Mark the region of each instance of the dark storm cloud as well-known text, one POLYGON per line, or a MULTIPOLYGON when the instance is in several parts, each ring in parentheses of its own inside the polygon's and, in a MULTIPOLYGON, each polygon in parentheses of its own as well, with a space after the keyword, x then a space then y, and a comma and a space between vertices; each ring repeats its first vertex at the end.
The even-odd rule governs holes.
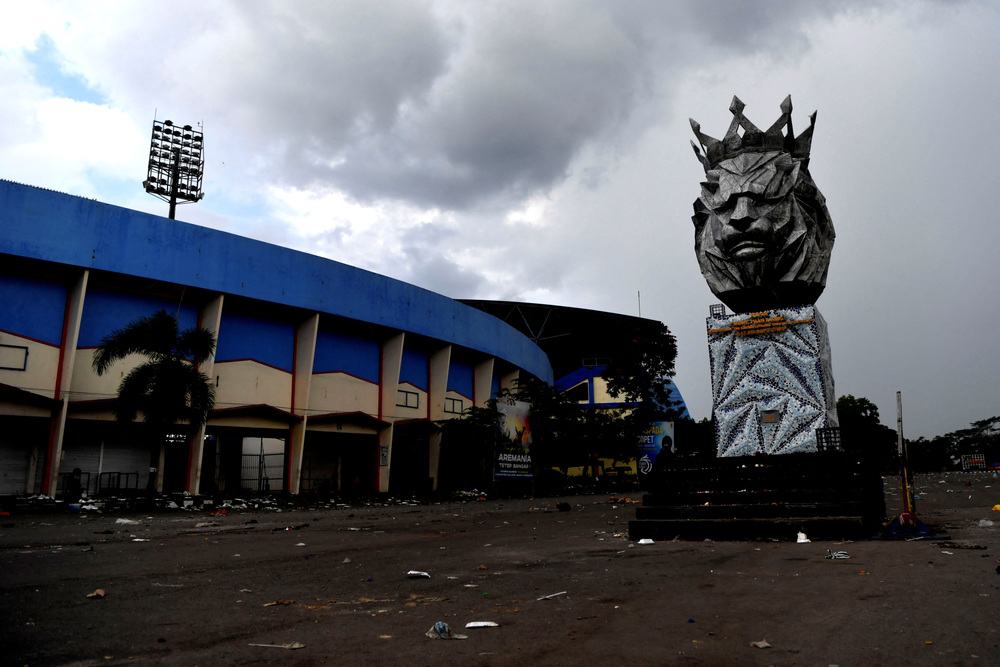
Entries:
POLYGON ((391 127, 364 125, 337 150, 343 161, 332 169, 316 169, 311 176, 329 182, 363 200, 382 198, 403 199, 419 205, 461 208, 498 193, 522 195, 564 178, 569 163, 584 144, 624 121, 640 95, 649 65, 635 39, 605 16, 576 5, 504 5, 464 19, 447 69, 420 97, 420 102, 400 108, 391 127))
POLYGON ((247 138, 284 149, 292 179, 303 177, 316 162, 336 160, 344 149, 366 138, 391 132, 404 106, 417 103, 444 69, 449 52, 448 37, 425 3, 342 2, 302 4, 273 4, 241 3, 234 5, 237 26, 231 41, 223 40, 211 56, 229 75, 211 93, 227 100, 234 118, 251 121, 259 135, 247 138))
POLYGON ((264 50, 263 71, 255 71, 230 93, 262 114, 260 126, 274 126, 273 146, 283 161, 281 174, 290 186, 339 188, 361 201, 395 198, 420 206, 463 209, 500 194, 519 198, 548 188, 564 179, 572 160, 588 143, 616 141, 638 105, 649 99, 652 82, 702 58, 728 52, 744 55, 804 40, 801 29, 808 18, 841 10, 844 5, 805 2, 747 3, 729 0, 711 5, 519 2, 465 6, 451 16, 423 4, 341 3, 288 12, 252 5, 243 16, 264 50))
POLYGON ((625 150, 652 124, 662 122, 672 105, 672 83, 688 69, 729 57, 789 51, 789 44, 805 44, 803 28, 816 18, 835 14, 856 3, 798 2, 615 2, 598 0, 574 2, 519 1, 488 3, 342 1, 336 2, 236 2, 207 4, 194 21, 180 22, 177 13, 165 18, 165 31, 150 31, 150 21, 138 10, 120 18, 127 29, 107 33, 81 53, 93 72, 104 72, 96 85, 144 112, 167 91, 173 111, 193 108, 205 120, 213 178, 230 179, 225 187, 240 187, 238 180, 300 188, 341 190, 357 201, 396 200, 427 208, 466 209, 546 191, 566 178, 576 157, 587 148, 625 150), (136 52, 130 40, 141 38, 148 48, 136 52), (136 53, 120 65, 120 52, 136 53))
POLYGON ((453 252, 450 247, 458 231, 439 224, 422 223, 409 229, 401 235, 401 251, 405 257, 401 265, 409 267, 409 273, 405 276, 408 281, 441 294, 456 296, 475 295, 487 285, 487 280, 477 272, 463 267, 449 255, 453 252))

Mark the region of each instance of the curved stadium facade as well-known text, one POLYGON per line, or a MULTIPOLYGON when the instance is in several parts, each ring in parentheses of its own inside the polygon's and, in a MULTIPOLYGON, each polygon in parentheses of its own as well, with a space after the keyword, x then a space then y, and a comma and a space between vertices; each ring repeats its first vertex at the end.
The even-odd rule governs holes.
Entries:
POLYGON ((140 424, 116 424, 112 409, 120 378, 142 359, 128 359, 100 378, 90 369, 93 351, 110 332, 160 309, 176 315, 181 329, 202 326, 218 335, 215 357, 200 368, 216 386, 216 405, 203 432, 172 440, 162 450, 155 481, 160 490, 205 493, 247 490, 407 492, 437 487, 440 467, 440 434, 433 422, 459 415, 469 405, 484 405, 494 392, 526 373, 551 383, 553 370, 545 353, 525 335, 484 312, 409 284, 322 258, 206 228, 12 182, 0 180, 0 422, 0 494, 57 493, 75 469, 89 493, 119 488, 145 488, 151 474, 149 436, 140 424))
POLYGON ((438 422, 458 416, 526 376, 590 391, 579 400, 591 407, 611 407, 600 391, 601 358, 612 355, 621 330, 640 318, 565 307, 483 301, 460 302, 415 286, 331 260, 230 234, 57 192, 0 180, 0 451, 0 495, 55 494, 78 482, 90 495, 147 488, 195 494, 264 492, 415 493, 457 486, 438 422), (216 405, 200 432, 172 435, 152 458, 150 443, 163 440, 142 423, 118 424, 113 409, 120 380, 143 359, 134 355, 101 377, 92 370, 93 351, 109 333, 160 309, 176 315, 180 328, 205 327, 218 337, 215 356, 199 368, 215 385, 216 405))

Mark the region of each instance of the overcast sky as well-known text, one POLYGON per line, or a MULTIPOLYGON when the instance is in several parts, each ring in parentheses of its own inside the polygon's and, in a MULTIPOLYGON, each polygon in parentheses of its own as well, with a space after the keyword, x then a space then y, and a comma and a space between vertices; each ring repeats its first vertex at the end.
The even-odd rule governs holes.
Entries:
POLYGON ((678 337, 677 382, 695 419, 710 416, 711 400, 705 321, 713 297, 697 268, 690 217, 703 172, 690 147, 690 116, 711 136, 724 135, 734 93, 746 103, 746 116, 763 128, 777 119, 782 98, 791 93, 797 133, 818 110, 810 171, 827 200, 837 234, 826 291, 816 304, 829 324, 837 395, 865 396, 878 405, 883 422, 895 427, 895 392, 902 390, 905 435, 932 437, 999 414, 1000 222, 991 200, 1000 196, 998 118, 1000 103, 1000 8, 986 1, 598 2, 321 1, 315 2, 5 2, 0 43, 0 177, 164 215, 168 207, 142 190, 152 119, 204 126, 206 153, 205 200, 178 208, 179 219, 326 256, 459 298, 508 299, 639 314, 664 321, 678 337))

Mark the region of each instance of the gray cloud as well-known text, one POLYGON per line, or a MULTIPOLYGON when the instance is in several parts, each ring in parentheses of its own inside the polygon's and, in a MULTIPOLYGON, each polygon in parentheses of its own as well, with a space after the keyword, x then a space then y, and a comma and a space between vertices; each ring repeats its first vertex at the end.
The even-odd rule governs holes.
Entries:
POLYGON ((96 46, 77 35, 76 53, 93 86, 130 107, 150 111, 165 94, 178 107, 198 110, 194 120, 207 119, 207 159, 240 165, 238 173, 215 171, 213 178, 229 178, 226 188, 262 182, 312 189, 336 188, 360 201, 395 200, 425 207, 466 210, 498 199, 515 200, 563 183, 575 158, 586 148, 632 142, 651 124, 660 122, 670 102, 669 85, 685 68, 720 58, 779 52, 806 43, 804 28, 818 17, 844 11, 860 3, 797 2, 625 3, 597 0, 570 3, 527 1, 492 3, 373 2, 346 0, 340 2, 179 4, 156 31, 142 10, 121 10, 122 32, 98 25, 99 13, 88 16, 102 40, 96 46), (145 40, 150 46, 121 62, 135 40, 145 40))
MULTIPOLYGON (((286 122, 282 177, 293 185, 340 188, 362 201, 396 199, 423 206, 462 210, 499 196, 518 198, 547 189, 564 180, 572 161, 588 144, 618 141, 635 121, 636 108, 650 100, 654 80, 671 78, 670 72, 721 52, 745 56, 805 44, 803 26, 818 15, 835 13, 856 3, 745 3, 732 0, 714 5, 654 3, 628 9, 608 2, 515 2, 468 7, 449 21, 434 22, 429 12, 414 11, 383 26, 369 14, 379 10, 311 13, 309 23, 326 28, 315 44, 301 38, 295 27, 265 28, 273 72, 286 82, 264 99, 251 96, 247 101, 256 108, 274 110, 275 123, 286 122), (342 39, 355 44, 363 33, 366 48, 350 49, 349 74, 339 65, 342 39), (292 109, 279 102, 284 98, 298 100, 292 109)), ((255 25, 272 26, 274 18, 257 13, 255 25)), ((637 122, 654 122, 655 115, 637 122)))

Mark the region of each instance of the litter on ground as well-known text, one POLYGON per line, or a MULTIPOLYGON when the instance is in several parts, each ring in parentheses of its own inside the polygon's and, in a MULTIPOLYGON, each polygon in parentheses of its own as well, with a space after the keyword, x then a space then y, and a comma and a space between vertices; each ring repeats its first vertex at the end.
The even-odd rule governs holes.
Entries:
POLYGON ((547 600, 563 595, 564 595, 568 592, 566 591, 559 592, 544 596, 537 598, 537 601, 547 600))
POLYGON ((283 644, 266 644, 252 643, 248 646, 278 648, 290 650, 300 649, 305 648, 305 645, 296 641, 283 644))
POLYGON ((438 621, 425 633, 428 638, 435 639, 468 639, 467 635, 452 633, 449 625, 441 621, 438 621))

